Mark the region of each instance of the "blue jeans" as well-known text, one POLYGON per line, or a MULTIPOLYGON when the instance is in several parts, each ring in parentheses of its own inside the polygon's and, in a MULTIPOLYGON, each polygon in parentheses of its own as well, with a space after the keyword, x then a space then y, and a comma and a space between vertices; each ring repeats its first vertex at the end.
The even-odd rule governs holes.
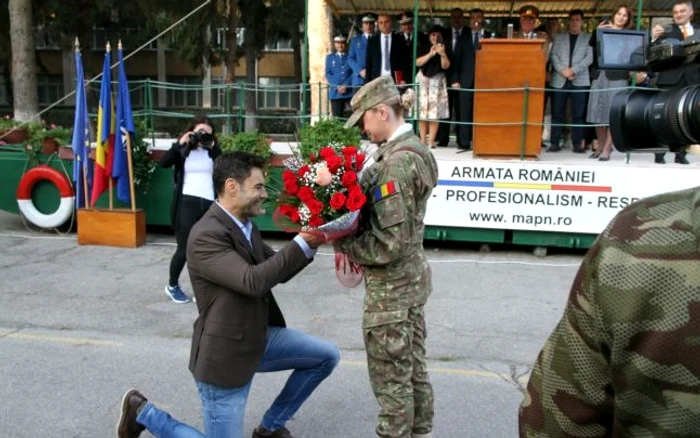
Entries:
POLYGON ((578 90, 586 90, 590 87, 580 86, 573 86, 571 81, 567 80, 561 90, 563 91, 554 91, 552 95, 552 124, 550 137, 552 146, 556 146, 560 143, 565 122, 567 101, 571 99, 571 107, 572 123, 579 126, 571 128, 573 148, 581 147, 584 139, 584 129, 586 106, 587 93, 578 90))
MULTIPOLYGON (((333 343, 296 330, 278 327, 269 327, 266 348, 256 372, 272 372, 294 369, 282 390, 264 416, 261 425, 267 429, 273 431, 283 427, 315 389, 333 370, 340 359, 340 353, 333 343)), ((245 408, 252 381, 244 386, 236 388, 222 388, 202 382, 195 382, 202 402, 202 409, 206 435, 188 425, 178 421, 148 401, 137 417, 137 421, 158 438, 198 438, 202 437, 217 438, 242 438, 245 408)))

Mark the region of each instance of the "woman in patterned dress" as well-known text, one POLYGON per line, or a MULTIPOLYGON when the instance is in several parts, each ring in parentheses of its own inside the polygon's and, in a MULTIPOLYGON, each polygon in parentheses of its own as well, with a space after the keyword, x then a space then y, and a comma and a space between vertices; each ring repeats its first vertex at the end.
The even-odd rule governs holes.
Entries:
POLYGON ((429 32, 430 45, 424 45, 419 47, 416 65, 420 69, 416 76, 416 81, 418 85, 418 109, 419 129, 421 142, 431 148, 435 148, 434 142, 437 134, 440 120, 449 118, 448 96, 445 72, 450 66, 450 62, 446 54, 442 38, 442 28, 436 25, 431 28, 429 32))
MULTIPOLYGON (((609 126, 609 119, 610 109, 613 97, 618 91, 606 91, 606 89, 626 87, 629 82, 629 73, 625 71, 597 70, 597 42, 596 33, 593 32, 590 42, 594 52, 594 60, 592 71, 597 72, 593 74, 594 78, 591 85, 587 113, 587 123, 606 126, 595 126, 596 134, 598 141, 598 149, 591 154, 590 158, 597 158, 601 161, 608 161, 612 150, 612 139, 609 126)), ((627 6, 621 5, 612 16, 611 20, 605 20, 599 24, 598 28, 622 29, 630 26, 632 16, 631 11, 627 6)))

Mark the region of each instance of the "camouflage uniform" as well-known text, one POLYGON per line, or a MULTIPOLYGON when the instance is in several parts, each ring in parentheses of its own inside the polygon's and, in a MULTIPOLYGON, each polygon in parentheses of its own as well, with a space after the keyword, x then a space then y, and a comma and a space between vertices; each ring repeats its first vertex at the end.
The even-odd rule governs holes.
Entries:
POLYGON ((587 254, 575 279, 564 315, 540 353, 531 376, 527 393, 520 410, 520 437, 598 437, 609 436, 680 437, 699 436, 700 429, 700 187, 693 189, 656 196, 633 204, 618 214, 587 254))
MULTIPOLYGON (((385 143, 373 155, 374 163, 362 173, 360 183, 369 201, 362 215, 363 227, 357 236, 339 241, 338 245, 350 258, 364 267, 366 293, 364 301, 363 334, 367 354, 370 382, 381 410, 376 431, 380 437, 407 438, 414 436, 431 436, 434 411, 433 390, 428 378, 425 356, 426 331, 423 307, 432 290, 431 271, 423 250, 424 218, 428 199, 437 181, 437 165, 430 151, 423 145, 410 129, 385 143)), ((351 103, 354 110, 371 108, 379 95, 379 102, 398 94, 392 80, 387 77, 374 80, 360 90, 351 103)))

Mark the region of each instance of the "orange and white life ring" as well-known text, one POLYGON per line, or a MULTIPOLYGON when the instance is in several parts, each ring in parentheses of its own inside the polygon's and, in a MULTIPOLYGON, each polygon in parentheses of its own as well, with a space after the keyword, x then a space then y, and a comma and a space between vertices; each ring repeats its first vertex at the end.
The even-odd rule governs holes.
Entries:
POLYGON ((45 165, 40 165, 31 169, 22 176, 19 183, 17 191, 17 201, 20 212, 26 217, 28 221, 37 226, 43 228, 52 228, 57 227, 63 224, 70 218, 73 211, 75 198, 73 189, 69 180, 64 174, 49 166, 45 165), (32 200, 32 191, 36 183, 44 180, 51 182, 58 188, 61 198, 59 206, 57 210, 50 214, 41 213, 35 206, 32 200))

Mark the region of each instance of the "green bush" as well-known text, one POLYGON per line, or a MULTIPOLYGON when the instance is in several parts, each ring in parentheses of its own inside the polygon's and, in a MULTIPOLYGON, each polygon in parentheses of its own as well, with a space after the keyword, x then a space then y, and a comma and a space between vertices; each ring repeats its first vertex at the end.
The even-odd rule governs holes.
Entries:
POLYGON ((151 146, 144 139, 148 134, 146 127, 146 120, 143 118, 135 118, 135 131, 134 136, 131 140, 132 159, 134 183, 135 189, 139 190, 145 195, 150 187, 151 177, 156 167, 156 162, 151 157, 151 146))
POLYGON ((238 133, 234 135, 218 135, 218 141, 223 153, 229 153, 235 151, 243 151, 258 155, 265 159, 267 161, 271 157, 272 153, 266 137, 263 133, 256 130, 255 131, 238 133))
POLYGON ((355 127, 349 129, 344 127, 344 122, 334 119, 321 120, 313 126, 305 126, 300 130, 299 137, 299 151, 302 156, 308 156, 309 153, 317 154, 320 148, 329 145, 339 145, 343 146, 348 145, 360 146, 361 138, 359 128, 355 127))

